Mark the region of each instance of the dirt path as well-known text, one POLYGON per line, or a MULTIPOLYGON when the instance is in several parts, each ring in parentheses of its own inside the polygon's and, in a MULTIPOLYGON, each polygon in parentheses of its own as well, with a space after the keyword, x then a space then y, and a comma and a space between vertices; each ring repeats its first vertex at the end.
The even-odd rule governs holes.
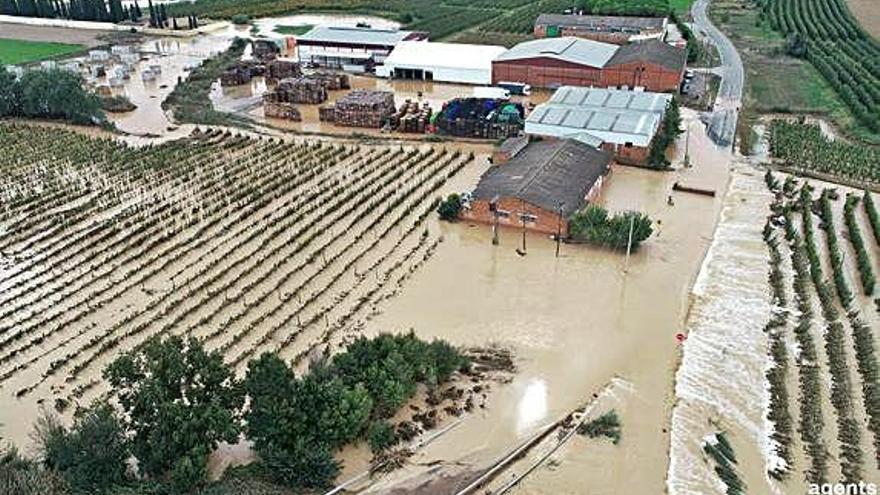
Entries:
POLYGON ((880 39, 880 4, 875 0, 847 0, 846 2, 849 8, 862 27, 872 36, 876 39, 880 39))
POLYGON ((25 25, 12 23, 0 23, 0 38, 17 39, 31 41, 56 42, 76 44, 80 44, 91 47, 103 44, 100 37, 107 34, 112 33, 112 31, 100 31, 25 25))

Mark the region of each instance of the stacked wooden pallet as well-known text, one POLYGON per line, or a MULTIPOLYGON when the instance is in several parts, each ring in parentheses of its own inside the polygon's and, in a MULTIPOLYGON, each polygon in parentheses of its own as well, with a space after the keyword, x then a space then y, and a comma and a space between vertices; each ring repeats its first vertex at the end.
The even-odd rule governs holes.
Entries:
POLYGON ((335 104, 334 106, 333 104, 319 107, 319 121, 324 122, 335 122, 336 112, 335 104))
POLYGON ((266 73, 267 79, 270 84, 274 84, 284 79, 300 77, 303 74, 299 63, 286 60, 273 60, 266 64, 266 73))
POLYGON ((317 72, 309 76, 311 77, 323 81, 327 90, 339 90, 350 89, 350 82, 347 74, 324 72, 317 72))
POLYGON ((302 120, 302 117, 298 109, 293 104, 288 102, 266 101, 264 104, 264 115, 267 117, 278 118, 290 120, 298 122, 302 120))
POLYGON ((425 101, 421 106, 416 102, 407 99, 395 115, 389 119, 389 124, 390 128, 399 132, 410 133, 425 133, 429 126, 432 113, 431 107, 425 101))
POLYGON ((274 92, 267 94, 265 97, 272 101, 306 104, 320 104, 327 100, 328 95, 326 87, 322 81, 308 76, 304 77, 284 79, 279 82, 274 92))
POLYGON ((232 86, 246 84, 250 82, 253 77, 265 75, 265 66, 253 60, 239 61, 233 66, 222 73, 220 79, 222 86, 232 86))
POLYGON ((394 97, 392 92, 368 90, 355 90, 337 101, 334 107, 334 121, 337 125, 357 127, 380 128, 395 111, 394 97))

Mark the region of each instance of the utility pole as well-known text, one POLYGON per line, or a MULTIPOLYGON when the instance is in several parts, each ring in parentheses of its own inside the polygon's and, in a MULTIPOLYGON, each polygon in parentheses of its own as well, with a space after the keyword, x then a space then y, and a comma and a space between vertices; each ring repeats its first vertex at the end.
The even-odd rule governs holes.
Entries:
POLYGON ((562 210, 564 206, 564 202, 560 201, 558 207, 558 220, 557 227, 556 244, 555 257, 559 257, 560 246, 561 238, 561 230, 562 210))
POLYGON ((526 213, 524 203, 524 201, 521 201, 521 206, 522 210, 520 214, 522 226, 522 253, 526 255, 526 213))
POLYGON ((492 229, 492 245, 499 245, 498 224, 498 215, 497 196, 495 200, 494 198, 490 203, 490 209, 493 214, 493 220, 494 218, 492 229))
POLYGON ((686 133, 686 146, 685 151, 684 164, 685 168, 690 168, 689 147, 690 126, 690 122, 688 122, 686 133))
POLYGON ((626 257, 624 273, 628 270, 628 265, 631 252, 632 241, 633 235, 634 226, 635 212, 631 213, 631 219, 628 238, 627 250, 626 257))

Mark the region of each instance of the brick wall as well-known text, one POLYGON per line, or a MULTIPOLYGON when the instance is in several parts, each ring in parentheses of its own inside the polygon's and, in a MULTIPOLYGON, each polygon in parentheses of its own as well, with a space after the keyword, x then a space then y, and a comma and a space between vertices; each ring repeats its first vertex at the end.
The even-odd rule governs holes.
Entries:
POLYGON ((657 64, 642 62, 637 62, 599 69, 544 57, 530 59, 493 62, 492 76, 493 84, 503 81, 513 81, 526 83, 536 87, 557 87, 565 85, 602 87, 635 86, 644 86, 648 91, 663 92, 677 92, 684 72, 675 72, 657 64))
MULTIPOLYGON (((526 229, 536 232, 555 235, 560 224, 563 237, 567 235, 567 220, 561 219, 556 212, 544 209, 512 197, 499 198, 498 205, 499 215, 498 222, 499 226, 522 228, 522 221, 519 215, 524 212, 528 215, 533 216, 533 221, 526 221, 526 229)), ((466 220, 483 223, 491 224, 495 222, 494 214, 489 209, 489 200, 475 200, 471 202, 470 208, 462 211, 461 217, 466 220)))
POLYGON ((617 162, 632 165, 645 165, 650 151, 649 147, 632 146, 627 148, 624 144, 604 143, 602 146, 603 149, 613 154, 617 162))

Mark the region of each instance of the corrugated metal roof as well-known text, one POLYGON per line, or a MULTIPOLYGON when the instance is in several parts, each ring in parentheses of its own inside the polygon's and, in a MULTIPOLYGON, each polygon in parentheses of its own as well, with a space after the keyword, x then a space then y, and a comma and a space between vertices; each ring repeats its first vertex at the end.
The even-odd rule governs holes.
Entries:
POLYGON ((491 71, 491 62, 507 50, 502 46, 428 42, 424 41, 403 41, 397 44, 383 64, 393 66, 422 67, 439 67, 469 69, 478 69, 491 71))
POLYGON ((612 58, 618 49, 617 45, 610 44, 574 37, 563 37, 559 38, 547 38, 529 41, 518 44, 498 57, 496 61, 518 60, 542 57, 547 57, 587 66, 601 68, 612 58))
POLYGON ((351 27, 333 26, 317 26, 301 36, 296 37, 297 41, 329 42, 340 43, 351 43, 371 45, 393 46, 407 38, 412 32, 408 31, 351 27))
POLYGON ((583 106, 637 110, 651 112, 663 112, 671 96, 667 94, 648 92, 586 87, 564 86, 556 91, 549 101, 551 103, 576 106, 583 106))
POLYGON ((473 198, 489 200, 498 197, 510 197, 517 198, 548 211, 558 211, 561 202, 563 216, 567 217, 584 206, 586 194, 597 180, 606 173, 610 159, 609 154, 579 140, 564 139, 531 143, 516 156, 504 164, 491 167, 482 177, 473 194, 473 198))

